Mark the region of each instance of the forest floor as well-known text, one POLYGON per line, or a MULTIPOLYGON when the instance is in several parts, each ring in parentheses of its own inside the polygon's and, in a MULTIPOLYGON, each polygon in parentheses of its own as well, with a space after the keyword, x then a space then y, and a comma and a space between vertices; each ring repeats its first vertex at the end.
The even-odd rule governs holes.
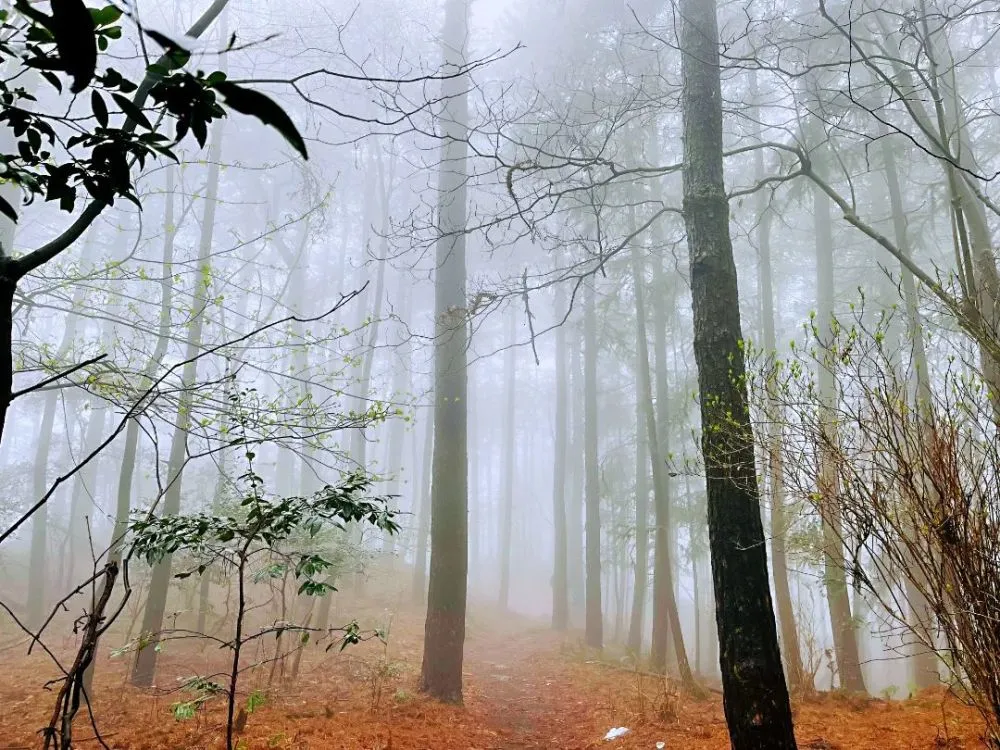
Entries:
MULTIPOLYGON (((719 695, 698 701, 679 693, 671 683, 610 662, 597 661, 579 646, 579 634, 556 636, 538 622, 519 618, 498 619, 487 611, 470 613, 465 666, 465 706, 443 706, 417 693, 423 628, 421 613, 403 608, 392 616, 381 603, 351 606, 364 628, 391 625, 387 644, 372 641, 340 651, 307 647, 298 679, 293 684, 270 677, 267 666, 247 675, 242 690, 267 696, 246 719, 238 746, 243 749, 286 748, 290 750, 510 750, 655 748, 660 741, 667 750, 726 750, 729 746, 719 695), (612 727, 627 727, 629 732, 616 740, 603 739, 612 727)), ((187 698, 180 689, 185 677, 223 667, 220 651, 170 643, 160 653, 157 689, 144 691, 126 685, 128 657, 102 657, 96 680, 95 716, 107 747, 123 750, 215 750, 224 747, 224 706, 221 698, 208 702, 189 720, 174 719, 171 705, 187 698)), ((973 712, 939 690, 904 702, 827 696, 797 700, 794 710, 800 748, 812 750, 888 750, 981 748, 982 725, 973 712)), ((48 723, 56 694, 42 689, 44 681, 57 674, 43 655, 22 656, 25 647, 11 647, 4 627, 0 697, 0 750, 40 748, 39 728, 48 723)), ((85 710, 77 720, 74 748, 100 748, 85 710)))

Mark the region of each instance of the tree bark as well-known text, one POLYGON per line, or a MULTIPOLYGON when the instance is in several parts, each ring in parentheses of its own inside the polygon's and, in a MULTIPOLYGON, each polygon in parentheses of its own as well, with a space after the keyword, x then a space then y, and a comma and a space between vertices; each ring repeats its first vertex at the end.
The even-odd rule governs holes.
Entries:
MULTIPOLYGON (((439 220, 441 231, 436 250, 435 305, 435 396, 430 574, 421 679, 421 688, 434 697, 449 702, 461 702, 467 592, 468 553, 467 392, 466 351, 468 332, 466 302, 466 206, 468 75, 457 75, 442 82, 445 113, 442 120, 444 134, 439 187, 439 220)), ((466 0, 447 0, 443 34, 445 63, 449 67, 462 65, 468 29, 468 8, 466 0)))
POLYGON ((725 710, 733 750, 790 750, 796 747, 788 694, 783 672, 770 591, 751 428, 746 392, 737 278, 729 229, 729 210, 723 175, 722 99, 716 4, 708 0, 682 0, 680 6, 681 28, 683 129, 684 133, 683 208, 689 251, 694 320, 694 351, 698 370, 702 429, 702 447, 706 476, 709 531, 725 710))

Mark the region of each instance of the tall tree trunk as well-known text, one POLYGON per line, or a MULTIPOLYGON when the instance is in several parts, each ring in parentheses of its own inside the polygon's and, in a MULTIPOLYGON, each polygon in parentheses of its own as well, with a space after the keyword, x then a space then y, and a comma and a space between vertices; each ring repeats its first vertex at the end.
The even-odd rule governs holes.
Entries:
MULTIPOLYGON (((841 688, 851 691, 866 692, 858 646, 857 625, 852 613, 847 582, 842 520, 839 507, 840 487, 834 446, 837 440, 834 412, 837 395, 837 386, 831 366, 821 362, 818 374, 818 390, 823 412, 820 416, 820 424, 823 435, 820 446, 818 488, 823 526, 824 568, 825 587, 841 688)), ((834 288, 832 222, 829 197, 814 187, 814 213, 817 261, 817 324, 825 359, 836 355, 830 349, 833 345, 834 288)))
POLYGON ((649 578, 649 530, 648 523, 649 507, 647 437, 645 422, 646 405, 642 402, 640 383, 640 368, 644 365, 637 351, 635 364, 636 372, 636 442, 635 487, 636 540, 635 547, 634 588, 628 638, 628 648, 638 656, 642 654, 645 619, 645 607, 649 578))
POLYGON ((603 647, 603 618, 601 580, 601 546, 598 429, 597 417, 598 411, 597 397, 598 391, 597 375, 598 345, 595 292, 593 285, 595 280, 591 279, 585 286, 584 297, 584 437, 585 497, 585 576, 586 580, 585 601, 585 641, 588 646, 599 649, 603 647))
POLYGON ((678 668, 683 683, 689 687, 695 684, 688 662, 675 594, 670 546, 670 497, 667 482, 665 456, 661 451, 651 382, 646 327, 645 298, 645 279, 638 245, 633 243, 631 250, 632 277, 635 290, 637 357, 639 397, 644 406, 644 413, 653 480, 656 526, 655 530, 653 627, 651 647, 651 661, 653 668, 662 671, 666 671, 668 635, 672 637, 678 668))
MULTIPOLYGON (((364 348, 360 359, 353 411, 360 415, 369 411, 371 385, 377 345, 378 345, 385 291, 385 280, 388 263, 387 240, 383 240, 378 259, 371 311, 361 307, 358 327, 366 325, 364 348)), ((382 153, 371 159, 375 163, 369 165, 369 171, 365 176, 364 205, 364 225, 362 239, 363 252, 368 253, 371 240, 371 221, 376 205, 376 186, 382 186, 384 193, 382 204, 385 213, 388 202, 388 186, 386 188, 382 153)), ((362 426, 351 431, 350 456, 357 469, 364 472, 368 472, 368 435, 362 426)), ((352 542, 359 547, 364 547, 364 525, 351 521, 348 525, 352 542)), ((364 570, 359 567, 353 580, 355 595, 363 588, 364 570)), ((388 233, 387 227, 383 225, 383 237, 388 233)))
MULTIPOLYGON (((767 417, 766 457, 770 491, 771 508, 770 519, 772 569, 786 674, 791 688, 796 689, 803 681, 802 661, 790 590, 786 544, 788 525, 785 512, 786 493, 781 441, 782 435, 781 421, 777 413, 778 406, 773 383, 769 378, 767 385, 768 406, 771 412, 767 417)), ((775 356, 777 351, 775 321, 771 232, 772 215, 768 203, 768 194, 761 189, 755 196, 759 261, 758 269, 761 306, 761 323, 764 349, 768 356, 775 356)), ((755 180, 760 181, 765 177, 764 152, 759 149, 755 153, 755 180)), ((752 95, 757 96, 757 81, 755 71, 751 78, 752 95)))
MULTIPOLYGON (((480 566, 479 561, 480 550, 478 533, 481 525, 479 497, 480 477, 480 455, 479 448, 482 429, 479 420, 479 391, 476 376, 476 368, 471 364, 468 369, 468 413, 469 433, 468 437, 469 451, 469 527, 468 531, 469 541, 469 589, 474 590, 480 566)), ((474 330, 474 320, 469 320, 469 332, 470 340, 474 330)))
MULTIPOLYGON (((167 164, 166 171, 162 271, 160 279, 160 303, 157 338, 154 350, 143 370, 143 383, 150 383, 166 352, 169 343, 173 302, 174 280, 173 264, 174 244, 177 228, 174 211, 175 185, 175 167, 167 164)), ((139 435, 139 420, 131 419, 126 428, 116 496, 115 519, 109 551, 109 561, 120 565, 123 555, 125 534, 128 528, 139 435)), ((92 661, 84 675, 84 689, 88 694, 92 685, 96 661, 92 661)), ((103 597, 103 589, 97 600, 103 597)))
MULTIPOLYGON (((553 469, 553 494, 554 556, 552 586, 552 627, 558 631, 565 631, 569 625, 569 615, 566 493, 567 469, 568 394, 569 384, 567 377, 567 353, 565 325, 560 325, 556 332, 555 361, 556 371, 555 418, 555 435, 553 469)), ((556 316, 562 316, 566 304, 564 287, 558 284, 555 297, 556 316)))
POLYGON ((568 467, 567 538, 568 580, 571 624, 584 621, 585 599, 584 551, 583 547, 584 531, 584 494, 581 490, 583 483, 583 468, 584 398, 581 359, 581 343, 578 328, 574 327, 571 331, 573 339, 570 348, 570 378, 569 382, 570 400, 570 435, 568 449, 568 467))
MULTIPOLYGON (((208 157, 209 166, 196 269, 194 277, 193 315, 186 340, 181 378, 183 387, 178 403, 167 466, 167 489, 164 496, 162 514, 166 516, 179 514, 183 473, 186 460, 188 431, 191 425, 192 389, 196 381, 198 365, 196 357, 201 350, 203 332, 210 294, 212 249, 219 188, 219 177, 222 148, 222 123, 218 120, 213 126, 208 157)), ((172 560, 167 555, 161 562, 154 566, 141 627, 141 632, 147 645, 137 653, 131 676, 131 683, 142 688, 152 685, 155 676, 159 638, 162 629, 171 577, 172 560)))
POLYGON ((512 305, 507 312, 507 333, 505 359, 505 382, 504 461, 503 489, 501 515, 499 530, 500 571, 500 583, 498 604, 501 610, 507 611, 509 599, 512 523, 514 492, 514 477, 517 470, 516 461, 516 347, 517 327, 516 310, 512 305))
MULTIPOLYGON (((74 480, 71 493, 66 545, 67 559, 68 563, 63 587, 66 591, 73 587, 73 570, 89 569, 95 562, 85 556, 80 550, 87 546, 87 526, 85 522, 84 497, 89 501, 89 508, 94 506, 93 500, 95 495, 99 461, 94 460, 80 470, 74 480)), ((106 421, 107 409, 100 398, 89 398, 90 405, 80 456, 84 458, 94 452, 100 445, 106 421)), ((111 346, 105 346, 104 351, 108 350, 111 346)))
POLYGON ((417 516, 416 542, 412 589, 413 604, 424 604, 427 591, 427 563, 428 541, 431 523, 432 462, 434 435, 434 416, 432 412, 425 415, 423 452, 421 478, 419 490, 415 488, 415 496, 420 498, 417 516))
MULTIPOLYGON (((55 566, 49 564, 47 552, 48 542, 48 502, 32 514, 29 561, 26 624, 33 628, 40 626, 46 615, 45 609, 48 599, 49 577, 55 566)), ((61 391, 53 389, 45 393, 33 468, 32 502, 40 500, 48 490, 48 468, 56 411, 61 391)), ((79 311, 84 299, 85 285, 78 283, 73 295, 70 309, 66 315, 63 334, 54 358, 56 368, 62 367, 74 344, 79 321, 79 311)), ((93 253, 95 236, 92 231, 88 236, 82 255, 81 266, 88 266, 93 253)))
MULTIPOLYGON (((398 496, 400 491, 403 468, 404 430, 406 422, 397 415, 392 417, 389 427, 388 448, 387 453, 388 457, 386 469, 390 474, 391 478, 387 488, 387 493, 391 498, 391 508, 397 512, 399 508, 398 496)), ((395 364, 392 381, 392 401, 397 404, 408 388, 408 376, 411 369, 402 364, 407 361, 409 354, 409 344, 403 344, 403 351, 399 352, 401 361, 395 364)), ((399 308, 403 312, 404 320, 408 322, 411 317, 411 304, 410 283, 400 274, 398 290, 399 308)), ((395 548, 395 536, 385 533, 382 542, 382 554, 388 556, 393 555, 395 548)))
MULTIPOLYGON (((908 652, 914 688, 919 691, 935 686, 940 682, 938 657, 931 647, 935 642, 933 612, 924 594, 926 581, 918 582, 908 575, 905 584, 908 624, 916 636, 908 652)), ((905 265, 900 265, 907 324, 907 336, 910 346, 915 398, 919 412, 929 421, 932 398, 924 340, 924 330, 920 317, 916 284, 913 275, 905 265)), ((898 171, 892 145, 888 138, 882 137, 882 152, 893 222, 895 242, 902 252, 909 255, 910 251, 906 217, 898 171)), ((918 566, 912 566, 911 572, 916 570, 918 566)))
MULTIPOLYGON (((663 252, 664 246, 662 225, 658 222, 654 229, 654 240, 657 250, 657 255, 653 264, 653 287, 655 291, 652 302, 654 329, 654 358, 656 378, 656 427, 659 455, 650 459, 659 461, 662 473, 661 480, 666 491, 666 499, 661 510, 663 518, 655 522, 658 529, 661 524, 668 529, 667 537, 669 546, 665 551, 676 550, 676 523, 673 523, 671 481, 665 465, 670 452, 670 404, 669 369, 667 359, 667 328, 676 330, 676 298, 673 285, 666 277, 663 266, 664 261, 663 252)), ((666 655, 665 663, 678 664, 676 642, 670 635, 671 624, 669 617, 660 619, 661 627, 666 627, 666 632, 657 634, 663 651, 666 655)), ((666 560, 661 556, 660 565, 670 565, 671 578, 675 578, 672 556, 668 554, 666 560)))
POLYGON ((722 101, 716 4, 710 0, 682 0, 680 4, 684 131, 683 208, 689 251, 694 320, 694 351, 698 369, 702 431, 702 447, 706 476, 709 530, 725 711, 733 750, 790 750, 796 747, 789 699, 784 677, 769 586, 764 534, 761 519, 753 440, 746 392, 737 278, 729 229, 729 211, 723 173, 722 101))
MULTIPOLYGON (((439 180, 439 223, 442 232, 437 244, 435 287, 435 413, 432 494, 431 554, 421 682, 422 689, 441 700, 461 703, 467 593, 468 540, 467 407, 466 350, 468 333, 466 302, 466 213, 468 76, 460 74, 442 81, 442 94, 445 101, 442 123, 444 139, 439 180)), ((468 8, 466 0, 447 0, 443 36, 445 66, 462 66, 468 29, 468 8)))

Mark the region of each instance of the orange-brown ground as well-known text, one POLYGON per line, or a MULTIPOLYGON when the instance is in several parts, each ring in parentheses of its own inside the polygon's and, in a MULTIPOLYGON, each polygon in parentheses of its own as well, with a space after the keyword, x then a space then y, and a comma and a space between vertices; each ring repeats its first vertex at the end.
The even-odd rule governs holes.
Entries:
MULTIPOLYGON (((723 750, 729 747, 719 697, 699 701, 679 695, 661 680, 587 659, 574 636, 557 637, 536 622, 506 621, 501 625, 481 612, 471 617, 467 643, 465 707, 440 705, 417 694, 423 622, 417 612, 395 615, 387 648, 373 641, 339 652, 312 647, 305 655, 300 678, 295 684, 272 684, 265 703, 248 716, 239 746, 248 750, 283 748, 299 750, 520 750, 548 748, 654 748, 659 740, 676 750, 723 750), (619 740, 603 741, 605 732, 619 725, 632 730, 619 740)), ((143 691, 127 686, 125 660, 102 657, 96 685, 95 713, 108 746, 125 750, 190 750, 223 748, 223 702, 210 703, 193 719, 178 722, 171 714, 171 704, 183 698, 177 691, 178 679, 217 665, 219 651, 169 643, 161 655, 157 691, 143 691)), ((815 750, 888 750, 981 747, 981 725, 974 713, 940 692, 906 702, 866 701, 830 697, 799 702, 794 709, 800 747, 815 750)), ((47 723, 55 696, 40 687, 54 673, 43 655, 22 658, 24 647, 6 650, 0 686, 0 750, 40 747, 38 729, 47 723)), ((77 720, 76 748, 99 748, 85 713, 77 720)), ((267 687, 268 670, 264 668, 246 678, 244 690, 267 687)), ((361 619, 374 626, 387 619, 386 612, 368 607, 361 619)))

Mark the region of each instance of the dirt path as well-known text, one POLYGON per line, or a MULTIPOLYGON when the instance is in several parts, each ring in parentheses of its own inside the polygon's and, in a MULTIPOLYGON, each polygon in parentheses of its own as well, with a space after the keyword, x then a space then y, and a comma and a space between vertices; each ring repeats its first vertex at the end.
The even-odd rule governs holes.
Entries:
POLYGON ((484 704, 484 718, 498 734, 498 750, 530 750, 559 747, 557 736, 553 736, 553 730, 557 725, 553 723, 552 681, 539 666, 539 657, 558 648, 558 640, 546 634, 523 634, 498 637, 495 633, 471 639, 468 643, 465 668, 476 704, 484 704))

